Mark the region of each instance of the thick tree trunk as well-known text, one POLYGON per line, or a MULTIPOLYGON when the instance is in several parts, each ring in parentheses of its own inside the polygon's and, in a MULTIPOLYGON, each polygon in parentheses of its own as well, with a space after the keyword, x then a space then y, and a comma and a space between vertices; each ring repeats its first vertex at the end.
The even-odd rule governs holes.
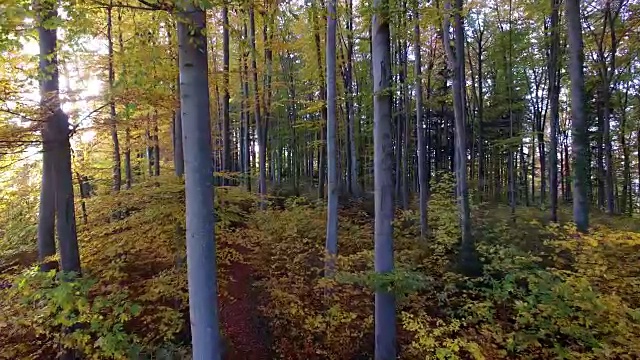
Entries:
MULTIPOLYGON (((57 51, 57 28, 45 28, 42 24, 58 16, 54 3, 36 3, 39 23, 38 29, 40 52, 40 61, 39 66, 40 72, 47 75, 40 83, 41 105, 42 111, 45 121, 44 138, 48 146, 44 149, 49 153, 45 159, 50 162, 55 200, 55 211, 56 227, 60 250, 61 266, 61 271, 81 273, 76 230, 76 225, 71 167, 71 157, 69 139, 69 128, 68 117, 61 109, 59 97, 59 89, 57 51)), ((54 234, 44 233, 44 229, 51 232, 50 219, 41 218, 43 233, 43 244, 49 252, 51 248, 50 238, 54 234)), ((48 203, 42 210, 42 214, 50 214, 51 208, 48 203)), ((50 186, 46 182, 44 188, 48 190, 50 186)), ((44 163, 44 172, 49 165, 44 163)))
POLYGON ((51 157, 51 146, 49 137, 43 128, 43 152, 42 156, 43 170, 40 194, 39 213, 39 218, 37 232, 38 258, 40 265, 41 271, 48 271, 54 268, 53 264, 44 262, 47 257, 55 255, 56 251, 55 240, 55 189, 53 179, 53 163, 51 157))
POLYGON ((579 0, 566 0, 565 6, 566 10, 570 81, 571 85, 572 146, 573 168, 574 172, 573 179, 573 217, 578 230, 582 232, 587 232, 589 227, 589 205, 587 194, 589 184, 588 171, 589 163, 588 159, 589 145, 587 133, 587 118, 584 106, 585 95, 583 65, 584 59, 582 33, 579 0))
POLYGON ((185 159, 186 190, 186 224, 187 264, 189 291, 189 302, 193 358, 200 359, 221 360, 221 349, 218 314, 216 262, 212 166, 211 155, 211 137, 209 89, 208 83, 207 42, 205 34, 206 24, 205 12, 190 3, 179 13, 180 19, 178 26, 180 87, 185 159))
MULTIPOLYGON (((374 141, 375 232, 374 241, 374 266, 377 273, 382 274, 394 271, 393 228, 392 222, 394 217, 393 148, 392 140, 390 82, 392 74, 391 69, 389 18, 389 4, 387 0, 374 0, 373 6, 372 29, 372 66, 374 89, 373 99, 374 141)), ((394 294, 380 287, 375 294, 375 360, 388 360, 396 358, 396 323, 395 300, 394 294)))

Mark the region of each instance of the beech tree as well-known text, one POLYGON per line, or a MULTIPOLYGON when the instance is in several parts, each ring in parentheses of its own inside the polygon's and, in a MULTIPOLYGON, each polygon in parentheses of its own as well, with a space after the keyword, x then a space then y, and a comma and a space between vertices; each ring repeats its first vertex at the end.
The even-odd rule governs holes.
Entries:
POLYGON ((337 113, 336 70, 336 29, 337 25, 336 0, 329 0, 327 8, 326 66, 327 96, 327 145, 328 177, 327 233, 326 238, 327 263, 325 267, 325 274, 330 277, 335 269, 335 257, 337 256, 338 232, 338 199, 337 146, 336 131, 337 133, 337 121, 336 117, 337 113))
POLYGON ((589 226, 589 206, 587 192, 589 182, 588 177, 588 156, 589 146, 587 134, 587 120, 584 107, 585 93, 584 86, 584 72, 583 68, 584 58, 582 32, 580 16, 580 0, 565 0, 565 7, 567 22, 567 32, 568 44, 571 102, 571 109, 572 123, 571 127, 572 139, 573 196, 573 218, 579 231, 586 232, 589 226))
POLYGON ((211 136, 206 27, 206 11, 189 2, 178 14, 178 31, 180 88, 185 166, 187 267, 189 288, 189 302, 193 355, 193 359, 221 359, 221 348, 218 315, 217 283, 213 189, 213 167, 211 159, 211 136))
MULTIPOLYGON (((390 94, 391 80, 391 67, 389 17, 389 3, 385 0, 374 0, 373 5, 373 16, 371 22, 373 89, 373 107, 374 176, 375 223, 374 248, 374 263, 375 271, 381 275, 394 271, 393 228, 392 222, 394 217, 394 183, 393 178, 394 158, 393 154, 391 118, 391 98, 390 94)), ((393 293, 386 289, 378 288, 375 294, 375 360, 388 360, 396 358, 396 324, 395 297, 393 293)))

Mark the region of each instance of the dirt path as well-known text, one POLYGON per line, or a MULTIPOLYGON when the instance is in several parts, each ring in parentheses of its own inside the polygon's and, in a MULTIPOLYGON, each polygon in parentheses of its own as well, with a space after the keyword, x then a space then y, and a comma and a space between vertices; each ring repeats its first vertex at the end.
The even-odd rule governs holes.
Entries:
MULTIPOLYGON (((221 317, 228 346, 226 360, 267 360, 272 359, 270 349, 268 345, 268 334, 265 327, 259 321, 256 295, 252 287, 253 280, 252 278, 253 270, 250 264, 236 262, 230 266, 229 273, 231 277, 228 292, 231 299, 223 298, 221 302, 221 317)), ((247 249, 238 246, 237 250, 244 255, 248 253, 247 249)))

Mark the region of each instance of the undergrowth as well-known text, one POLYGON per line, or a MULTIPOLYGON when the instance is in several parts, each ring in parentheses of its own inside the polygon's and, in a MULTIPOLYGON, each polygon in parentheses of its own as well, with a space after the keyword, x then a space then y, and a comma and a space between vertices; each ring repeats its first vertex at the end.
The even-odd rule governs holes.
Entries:
MULTIPOLYGON (((302 197, 288 197, 267 210, 258 212, 255 196, 235 187, 221 187, 215 191, 220 292, 224 299, 233 277, 228 267, 235 262, 248 262, 255 273, 260 313, 266 321, 275 357, 286 359, 369 359, 373 353, 373 292, 382 286, 397 294, 399 354, 402 359, 470 359, 531 358, 546 359, 635 358, 640 356, 640 287, 639 279, 640 237, 635 218, 594 216, 592 232, 580 235, 570 223, 547 224, 541 209, 519 207, 513 220, 507 207, 477 203, 472 207, 474 236, 484 274, 469 279, 455 271, 459 236, 451 175, 438 174, 429 203, 429 238, 420 242, 417 211, 397 211, 394 226, 396 271, 381 277, 373 272, 373 216, 366 211, 369 205, 355 200, 341 205, 339 217, 339 253, 335 278, 324 278, 325 205, 302 197)), ((0 333, 0 358, 37 358, 60 351, 62 345, 79 349, 86 358, 187 358, 189 338, 184 241, 184 184, 167 177, 112 196, 100 196, 87 200, 89 223, 79 227, 83 277, 60 278, 69 274, 41 273, 17 264, 1 269, 0 286, 0 333)))

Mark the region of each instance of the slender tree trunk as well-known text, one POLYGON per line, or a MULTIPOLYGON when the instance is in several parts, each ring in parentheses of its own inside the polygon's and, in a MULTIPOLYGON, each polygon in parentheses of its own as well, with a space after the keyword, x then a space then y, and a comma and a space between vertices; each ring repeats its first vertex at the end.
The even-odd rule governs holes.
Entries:
POLYGON ((115 101, 112 94, 115 84, 114 57, 113 39, 112 8, 110 5, 107 9, 107 27, 108 49, 108 78, 110 90, 109 98, 110 120, 110 129, 113 146, 113 182, 112 186, 114 191, 116 192, 120 191, 121 185, 121 171, 120 148, 118 137, 117 124, 117 118, 115 101))
MULTIPOLYGON (((509 38, 507 71, 508 77, 507 85, 508 89, 508 104, 509 112, 510 134, 510 139, 513 139, 514 135, 514 125, 513 102, 513 85, 512 48, 512 0, 509 0, 509 38)), ((511 211, 512 221, 515 221, 516 191, 515 186, 516 180, 514 150, 510 145, 508 151, 508 175, 509 199, 511 211)))
POLYGON ((428 150, 425 141, 425 131, 423 115, 422 92, 421 35, 419 17, 419 4, 416 2, 414 10, 414 47, 415 69, 416 124, 417 142, 419 197, 420 220, 421 240, 426 240, 429 231, 428 224, 428 197, 427 168, 426 163, 428 150))
MULTIPOLYGON (((223 29, 222 28, 223 42, 223 85, 222 108, 223 115, 222 124, 222 141, 223 145, 222 158, 222 170, 228 172, 232 170, 231 165, 231 152, 230 125, 229 104, 230 100, 229 87, 229 68, 230 64, 229 43, 229 27, 228 4, 225 2, 222 9, 223 29)), ((227 184, 226 178, 223 180, 223 184, 227 184)))
POLYGON ((193 358, 198 359, 217 360, 221 359, 221 348, 218 317, 216 259, 213 190, 213 167, 211 159, 211 135, 207 53, 206 24, 206 12, 189 3, 179 14, 178 30, 181 107, 182 111, 186 182, 186 218, 187 264, 189 291, 189 302, 193 358))
POLYGON ((318 1, 314 0, 312 16, 312 22, 314 29, 314 38, 316 50, 317 65, 320 70, 320 96, 322 104, 321 113, 320 147, 318 153, 319 154, 318 159, 318 196, 320 199, 324 198, 325 188, 325 179, 326 161, 324 149, 325 145, 326 137, 327 111, 325 81, 323 73, 321 46, 320 27, 317 11, 318 1))
MULTIPOLYGON (((125 129, 125 138, 124 161, 125 183, 125 189, 130 189, 133 182, 131 162, 131 141, 130 137, 129 116, 126 110, 125 113, 127 123, 125 129)), ((119 53, 124 54, 123 32, 121 28, 122 20, 122 12, 121 9, 118 13, 118 24, 119 30, 118 35, 118 39, 119 53)), ((125 62, 123 62, 122 67, 122 75, 126 80, 126 74, 127 74, 125 62)))
POLYGON ((133 181, 132 169, 131 164, 131 145, 130 129, 128 125, 125 129, 125 150, 124 154, 125 164, 125 172, 126 182, 125 187, 127 190, 131 188, 133 181))
POLYGON ((560 42, 559 23, 559 14, 560 0, 551 0, 552 11, 551 16, 551 43, 548 62, 549 96, 550 110, 551 114, 550 121, 550 139, 551 141, 549 155, 550 200, 551 210, 551 222, 558 222, 557 211, 558 205, 557 201, 558 197, 558 173, 557 162, 558 140, 559 114, 559 101, 560 85, 558 68, 560 42))
MULTIPOLYGON (((374 138, 375 235, 374 266, 376 272, 382 274, 394 271, 393 229, 394 207, 393 159, 391 99, 390 94, 391 82, 391 68, 389 18, 388 0, 374 0, 373 6, 372 29, 372 66, 374 89, 373 102, 374 138)), ((380 287, 375 294, 375 360, 390 360, 396 358, 396 324, 395 297, 393 293, 380 287)))
POLYGON ((337 24, 336 15, 336 0, 329 0, 327 8, 326 62, 327 96, 327 149, 328 171, 328 196, 326 246, 326 253, 327 259, 325 265, 325 276, 329 277, 333 275, 335 270, 335 257, 337 256, 338 234, 338 199, 337 146, 336 135, 337 131, 336 86, 336 28, 337 24))
POLYGON ((572 145, 573 168, 574 172, 573 179, 573 215, 578 231, 587 232, 589 227, 589 204, 587 196, 589 183, 588 172, 589 164, 588 160, 589 144, 587 133, 587 118, 584 106, 585 95, 583 66, 584 60, 581 19, 580 14, 580 0, 566 0, 565 6, 567 22, 569 65, 569 70, 571 87, 572 145))
POLYGON ((449 33, 450 25, 449 21, 451 8, 450 0, 446 0, 445 5, 443 23, 443 40, 449 67, 453 72, 453 91, 455 126, 455 147, 456 193, 460 215, 461 237, 460 265, 462 272, 470 274, 476 272, 476 262, 475 245, 471 235, 470 212, 466 173, 467 169, 466 158, 466 129, 464 95, 464 34, 463 23, 461 14, 463 5, 462 0, 457 0, 454 12, 455 30, 455 53, 451 46, 449 33))
POLYGON ((266 183, 266 143, 260 143, 260 137, 262 118, 261 120, 260 97, 258 87, 257 58, 255 26, 255 17, 253 5, 250 5, 249 10, 251 58, 251 70, 253 79, 254 95, 254 116, 256 129, 255 131, 258 142, 259 152, 260 157, 259 162, 259 192, 261 196, 261 208, 266 209, 266 185, 263 189, 262 183, 266 183))
MULTIPOLYGON (((248 62, 249 54, 247 44, 244 44, 245 46, 243 54, 242 68, 243 80, 242 79, 243 96, 245 107, 243 108, 244 114, 244 135, 243 133, 245 148, 244 176, 246 183, 247 190, 251 192, 251 184, 252 180, 251 175, 252 170, 251 161, 251 154, 253 153, 250 147, 251 146, 250 131, 251 127, 250 122, 249 86, 249 77, 248 62)), ((246 21, 243 24, 243 36, 246 42, 248 38, 249 38, 246 21)))
POLYGON ((478 194, 481 202, 484 197, 485 187, 485 156, 484 151, 483 128, 484 111, 483 70, 483 54, 484 50, 483 45, 483 36, 484 32, 480 31, 477 42, 478 46, 477 60, 478 64, 478 121, 478 156, 479 160, 478 165, 478 194))
POLYGON ((153 139, 153 151, 154 165, 153 176, 160 176, 160 156, 159 137, 158 118, 157 109, 154 113, 154 125, 153 134, 154 132, 153 139))
POLYGON ((348 140, 349 160, 348 175, 350 188, 349 189, 350 194, 354 196, 360 196, 361 191, 358 181, 358 176, 359 160, 356 143, 355 128, 354 94, 353 89, 353 55, 354 51, 353 16, 353 5, 352 0, 347 0, 348 13, 347 28, 347 55, 345 81, 346 100, 348 132, 348 140))

